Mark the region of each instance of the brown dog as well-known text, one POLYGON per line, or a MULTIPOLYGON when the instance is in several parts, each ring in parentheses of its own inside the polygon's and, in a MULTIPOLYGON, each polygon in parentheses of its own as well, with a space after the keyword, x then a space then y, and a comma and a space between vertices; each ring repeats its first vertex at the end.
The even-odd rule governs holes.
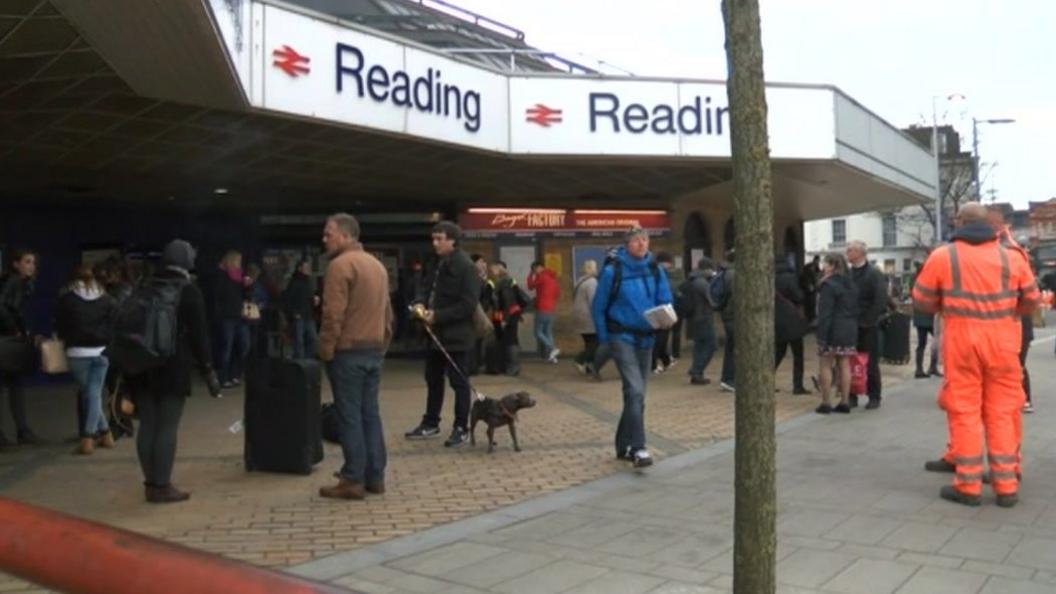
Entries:
POLYGON ((515 426, 517 418, 517 413, 520 409, 534 407, 536 403, 527 392, 519 392, 505 396, 500 399, 485 398, 474 401, 471 411, 471 445, 475 445, 475 428, 478 422, 483 420, 487 425, 487 435, 489 443, 488 453, 493 453, 495 445, 494 436, 495 429, 504 425, 508 426, 512 439, 515 452, 521 452, 517 439, 515 426))

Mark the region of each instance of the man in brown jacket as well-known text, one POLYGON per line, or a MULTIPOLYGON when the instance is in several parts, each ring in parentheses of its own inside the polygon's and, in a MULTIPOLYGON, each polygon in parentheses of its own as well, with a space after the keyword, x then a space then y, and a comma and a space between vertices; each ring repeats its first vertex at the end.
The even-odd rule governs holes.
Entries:
POLYGON ((326 364, 338 417, 344 464, 337 474, 339 481, 336 486, 320 488, 320 495, 328 498, 364 499, 366 493, 379 494, 384 492, 384 475, 386 456, 378 398, 381 369, 385 353, 391 340, 393 314, 390 301, 387 270, 375 257, 365 251, 359 240, 359 224, 352 215, 341 213, 330 216, 323 231, 323 242, 330 261, 325 273, 320 341, 320 357, 326 364))

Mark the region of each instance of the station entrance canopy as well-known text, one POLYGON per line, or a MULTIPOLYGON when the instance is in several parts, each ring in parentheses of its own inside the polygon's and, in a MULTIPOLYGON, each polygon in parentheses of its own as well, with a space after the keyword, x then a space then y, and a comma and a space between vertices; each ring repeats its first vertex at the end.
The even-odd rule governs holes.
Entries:
MULTIPOLYGON (((245 134, 221 137, 212 143, 219 157, 211 160, 197 153, 194 167, 203 178, 222 179, 226 157, 251 154, 253 148, 303 166, 270 167, 271 186, 283 186, 324 187, 328 180, 345 192, 415 199, 406 178, 417 180, 423 200, 432 196, 480 204, 546 204, 549 199, 569 207, 586 194, 606 195, 613 206, 644 198, 669 198, 699 190, 729 200, 730 130, 725 83, 713 81, 559 74, 522 74, 497 71, 352 23, 279 2, 216 0, 145 3, 128 0, 100 3, 51 0, 58 11, 136 96, 209 110, 211 114, 247 114, 245 134), (347 150, 358 151, 368 164, 349 177, 347 150), (282 138, 285 122, 304 124, 296 137, 282 138), (334 149, 303 143, 324 138, 334 149)), ((934 195, 936 175, 932 154, 833 86, 767 85, 775 210, 806 219, 915 203, 934 195)), ((230 164, 243 180, 251 177, 240 165, 230 164)), ((130 118, 150 117, 140 104, 130 118)), ((175 154, 170 172, 185 166, 175 154)))

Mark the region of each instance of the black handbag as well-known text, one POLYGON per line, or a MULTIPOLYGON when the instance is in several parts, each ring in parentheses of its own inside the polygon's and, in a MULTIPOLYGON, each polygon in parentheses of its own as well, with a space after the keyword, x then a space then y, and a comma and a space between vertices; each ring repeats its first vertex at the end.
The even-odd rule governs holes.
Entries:
POLYGON ((24 375, 32 373, 37 365, 37 351, 31 340, 22 336, 13 335, 9 336, 0 336, 0 372, 13 375, 24 375))

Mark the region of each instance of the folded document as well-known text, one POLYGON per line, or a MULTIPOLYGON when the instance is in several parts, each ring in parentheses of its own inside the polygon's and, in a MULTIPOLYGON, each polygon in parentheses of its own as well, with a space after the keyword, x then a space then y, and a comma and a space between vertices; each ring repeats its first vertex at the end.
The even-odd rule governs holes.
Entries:
POLYGON ((665 304, 648 309, 644 312, 644 316, 653 329, 662 330, 670 328, 679 320, 671 304, 665 304))

